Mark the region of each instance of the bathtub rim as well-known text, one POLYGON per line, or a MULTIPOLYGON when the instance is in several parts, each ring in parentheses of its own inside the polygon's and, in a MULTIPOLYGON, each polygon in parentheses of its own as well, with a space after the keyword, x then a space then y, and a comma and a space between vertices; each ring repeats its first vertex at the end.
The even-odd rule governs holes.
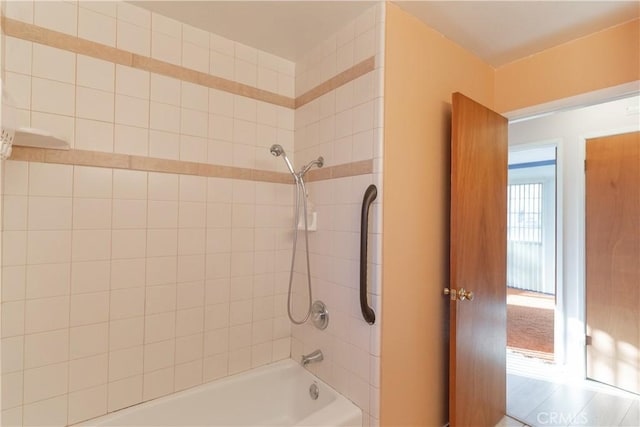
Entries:
POLYGON ((353 409, 351 414, 345 413, 345 420, 351 419, 358 413, 361 426, 364 415, 362 409, 354 402, 318 377, 293 359, 289 358, 269 363, 262 366, 243 371, 204 383, 199 384, 192 387, 142 402, 111 412, 70 425, 68 427, 79 427, 100 426, 100 422, 115 420, 130 413, 134 413, 142 407, 153 407, 172 400, 201 392, 206 388, 221 387, 228 383, 232 383, 239 378, 250 379, 272 372, 282 371, 293 368, 297 370, 302 370, 309 375, 311 380, 331 390, 335 395, 334 401, 298 421, 299 425, 310 425, 306 422, 316 419, 332 405, 344 410, 353 409))

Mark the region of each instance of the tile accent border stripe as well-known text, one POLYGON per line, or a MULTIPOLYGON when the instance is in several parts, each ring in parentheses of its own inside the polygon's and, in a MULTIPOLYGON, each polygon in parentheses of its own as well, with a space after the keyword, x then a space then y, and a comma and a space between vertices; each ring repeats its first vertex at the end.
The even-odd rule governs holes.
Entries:
POLYGON ((292 98, 194 70, 105 45, 19 21, 4 17, 2 17, 2 29, 5 35, 92 57, 99 59, 156 73, 193 83, 289 108, 295 108, 295 100, 292 98))
MULTIPOLYGON (((151 72, 281 106, 296 109, 345 84, 375 69, 375 57, 371 57, 340 73, 303 94, 295 99, 205 73, 80 38, 2 16, 0 20, 2 31, 5 35, 36 43, 151 72)), ((193 175, 209 177, 219 177, 278 183, 294 183, 289 173, 274 172, 261 170, 121 154, 80 150, 57 150, 15 146, 10 159, 15 160, 101 167, 193 175)), ((373 159, 328 167, 308 172, 307 181, 317 181, 373 173, 373 159)))
MULTIPOLYGON (((201 163, 113 153, 99 152, 73 149, 69 150, 61 150, 14 146, 9 160, 97 167, 190 175, 209 177, 226 178, 275 183, 293 184, 293 179, 289 173, 267 171, 263 170, 216 165, 201 163)), ((311 182, 373 173, 373 159, 328 167, 310 171, 307 176, 307 181, 311 182)))
POLYGON ((63 33, 5 17, 1 17, 2 32, 8 36, 57 48, 103 60, 159 74, 208 87, 293 109, 300 107, 341 86, 375 69, 375 57, 368 58, 324 82, 294 99, 289 97, 177 65, 169 63, 63 33))
POLYGON ((312 182, 362 175, 371 174, 373 173, 373 159, 366 160, 343 164, 334 166, 324 167, 321 169, 316 169, 310 170, 306 176, 305 181, 312 182))
POLYGON ((352 67, 338 74, 303 94, 299 96, 295 99, 295 107, 296 109, 349 82, 375 70, 375 57, 369 57, 352 67))

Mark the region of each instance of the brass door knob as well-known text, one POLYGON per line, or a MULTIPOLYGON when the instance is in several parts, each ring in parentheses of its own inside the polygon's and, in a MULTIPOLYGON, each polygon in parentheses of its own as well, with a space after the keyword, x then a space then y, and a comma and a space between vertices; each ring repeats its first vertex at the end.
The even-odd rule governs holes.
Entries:
POLYGON ((458 296, 459 300, 463 301, 461 300, 467 299, 470 301, 472 301, 474 297, 474 293, 471 291, 463 289, 465 288, 460 288, 458 292, 458 296))
POLYGON ((466 299, 467 300, 472 301, 474 297, 474 293, 471 291, 465 290, 463 287, 458 290, 454 289, 444 288, 443 295, 449 295, 451 300, 458 300, 462 301, 466 299))

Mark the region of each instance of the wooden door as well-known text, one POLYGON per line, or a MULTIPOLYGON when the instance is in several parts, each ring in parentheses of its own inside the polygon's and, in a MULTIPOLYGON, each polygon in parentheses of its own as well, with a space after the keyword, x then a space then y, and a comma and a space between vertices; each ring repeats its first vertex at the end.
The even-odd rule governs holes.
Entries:
POLYGON ((451 157, 451 227, 450 288, 459 291, 461 287, 474 293, 473 301, 450 299, 450 423, 451 427, 468 426, 493 426, 504 416, 506 407, 506 245, 507 183, 508 161, 507 120, 498 114, 456 92, 453 96, 451 157))
POLYGON ((636 132, 586 140, 586 304, 587 344, 587 374, 589 378, 640 394, 640 132, 636 132))

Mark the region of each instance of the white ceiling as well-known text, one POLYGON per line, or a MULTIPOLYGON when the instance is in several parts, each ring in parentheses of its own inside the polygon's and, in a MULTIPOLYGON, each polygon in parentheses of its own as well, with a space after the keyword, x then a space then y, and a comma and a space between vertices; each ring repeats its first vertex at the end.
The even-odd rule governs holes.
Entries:
MULTIPOLYGON (((495 67, 532 54, 564 42, 640 17, 640 1, 490 1, 476 0, 472 1, 395 1, 399 6, 447 37, 495 67)), ((294 61, 301 58, 304 53, 332 34, 374 3, 370 1, 173 1, 136 1, 132 3, 178 20, 237 41, 294 61)))
POLYGON ((152 11, 236 41, 293 61, 300 59, 304 54, 341 28, 376 2, 370 1, 219 1, 205 1, 175 0, 173 1, 134 1, 130 2, 152 11))

